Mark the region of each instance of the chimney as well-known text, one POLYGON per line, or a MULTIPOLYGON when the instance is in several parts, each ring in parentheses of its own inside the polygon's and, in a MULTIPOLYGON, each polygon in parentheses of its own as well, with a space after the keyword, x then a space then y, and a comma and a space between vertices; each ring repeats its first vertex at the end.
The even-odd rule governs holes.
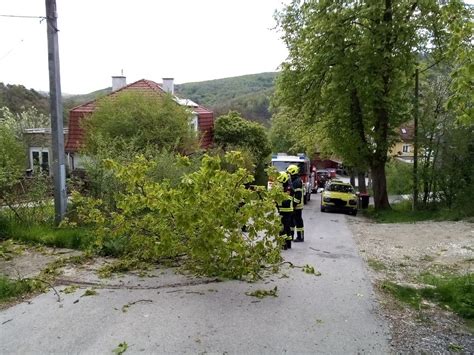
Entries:
POLYGON ((163 82, 162 87, 164 91, 173 95, 174 93, 174 78, 162 78, 163 82))
POLYGON ((122 76, 112 76, 112 91, 114 91, 118 90, 127 85, 125 76, 121 75, 122 76))

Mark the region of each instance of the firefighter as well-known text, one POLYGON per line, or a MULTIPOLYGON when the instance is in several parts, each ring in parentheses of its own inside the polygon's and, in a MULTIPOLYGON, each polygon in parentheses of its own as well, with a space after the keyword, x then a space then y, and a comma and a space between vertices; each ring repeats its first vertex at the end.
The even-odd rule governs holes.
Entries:
POLYGON ((292 238, 295 230, 296 230, 297 234, 297 238, 293 241, 298 242, 304 242, 304 227, 302 215, 303 206, 304 206, 303 186, 301 178, 299 175, 299 167, 294 164, 290 164, 287 169, 288 174, 290 174, 293 192, 293 223, 292 238))
POLYGON ((285 240, 283 247, 284 251, 291 248, 291 236, 292 232, 291 230, 293 214, 293 200, 291 184, 289 176, 286 172, 281 172, 277 178, 278 182, 282 183, 283 191, 288 194, 287 198, 281 202, 281 204, 277 205, 278 211, 281 217, 282 227, 280 234, 282 236, 284 236, 285 240))

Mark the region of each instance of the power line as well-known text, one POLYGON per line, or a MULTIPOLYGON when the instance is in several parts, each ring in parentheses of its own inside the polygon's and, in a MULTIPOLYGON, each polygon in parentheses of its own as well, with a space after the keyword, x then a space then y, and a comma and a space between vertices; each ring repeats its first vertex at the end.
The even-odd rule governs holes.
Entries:
POLYGON ((0 17, 18 18, 38 19, 40 19, 42 21, 46 19, 46 17, 44 16, 36 16, 18 15, 10 15, 0 14, 0 17))
POLYGON ((10 55, 20 44, 24 42, 24 41, 22 38, 17 44, 4 54, 4 55, 0 57, 0 61, 1 61, 10 55))
MULTIPOLYGON (((1 14, 0 13, 0 17, 13 18, 32 19, 40 19, 40 23, 41 23, 48 18, 44 16, 37 16, 21 15, 1 14)), ((7 57, 20 45, 25 41, 22 38, 17 44, 8 51, 5 53, 0 57, 0 61, 1 61, 7 57)))

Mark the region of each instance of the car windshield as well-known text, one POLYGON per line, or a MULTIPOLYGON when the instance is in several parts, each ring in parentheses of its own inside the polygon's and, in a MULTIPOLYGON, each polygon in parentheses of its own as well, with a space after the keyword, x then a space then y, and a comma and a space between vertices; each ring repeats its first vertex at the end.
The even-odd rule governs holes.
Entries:
POLYGON ((317 175, 321 176, 325 176, 329 175, 329 172, 325 170, 323 171, 317 171, 317 175))
POLYGON ((353 190, 352 186, 348 185, 338 184, 330 184, 327 189, 328 191, 341 192, 348 193, 352 193, 353 191, 353 190))

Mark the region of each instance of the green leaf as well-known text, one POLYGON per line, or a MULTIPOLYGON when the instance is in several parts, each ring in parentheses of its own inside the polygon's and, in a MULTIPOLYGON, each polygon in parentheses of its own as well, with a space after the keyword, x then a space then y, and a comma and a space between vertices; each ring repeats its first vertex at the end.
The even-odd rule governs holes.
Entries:
POLYGON ((81 297, 93 296, 98 295, 98 292, 95 290, 91 289, 87 289, 81 297))
POLYGON ((120 355, 124 353, 128 348, 128 344, 125 342, 121 342, 116 348, 112 350, 112 352, 118 355, 120 355))

